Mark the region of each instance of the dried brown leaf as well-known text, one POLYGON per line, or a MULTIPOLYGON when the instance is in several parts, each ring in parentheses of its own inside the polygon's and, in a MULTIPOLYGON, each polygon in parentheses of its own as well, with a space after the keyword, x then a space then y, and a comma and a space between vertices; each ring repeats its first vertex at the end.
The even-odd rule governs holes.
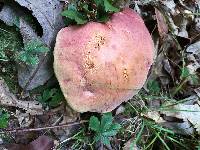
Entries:
POLYGON ((165 37, 168 32, 168 26, 164 17, 162 13, 156 8, 155 7, 156 21, 157 19, 158 29, 159 33, 162 39, 164 37, 164 35, 165 37))
POLYGON ((54 143, 52 139, 48 137, 43 135, 43 136, 38 137, 38 138, 29 144, 28 145, 18 144, 12 144, 5 147, 8 148, 10 150, 52 150, 52 149, 54 145, 54 143))
POLYGON ((1 80, 0 78, 0 105, 5 106, 17 107, 22 109, 26 111, 26 113, 33 115, 38 115, 43 114, 44 110, 42 109, 42 105, 35 101, 22 101, 17 99, 15 95, 10 92, 8 87, 2 78, 1 80))

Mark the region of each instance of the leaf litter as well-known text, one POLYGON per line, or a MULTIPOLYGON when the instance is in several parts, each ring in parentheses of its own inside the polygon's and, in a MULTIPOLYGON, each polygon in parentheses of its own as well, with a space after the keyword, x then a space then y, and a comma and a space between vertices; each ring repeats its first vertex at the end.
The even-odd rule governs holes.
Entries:
MULTIPOLYGON (((43 31, 43 33, 42 37, 39 37, 34 30, 30 27, 31 25, 26 21, 25 21, 23 12, 20 7, 18 8, 12 5, 17 5, 11 2, 11 7, 10 5, 9 7, 10 3, 4 5, 1 12, 0 13, 0 19, 2 20, 9 25, 14 25, 16 21, 20 22, 18 26, 23 37, 24 44, 31 40, 37 39, 41 39, 44 43, 46 45, 51 49, 53 48, 53 42, 55 41, 55 37, 57 33, 63 26, 63 22, 61 17, 60 14, 62 10, 62 4, 57 1, 54 0, 50 1, 37 1, 37 3, 32 1, 22 0, 16 0, 17 3, 22 6, 25 7, 31 11, 33 16, 36 17, 37 20, 41 26, 43 31)), ((30 90, 44 84, 53 74, 53 70, 49 66, 52 62, 50 53, 46 53, 46 54, 40 56, 40 58, 39 62, 36 66, 26 65, 22 64, 24 65, 19 64, 18 71, 18 80, 20 85, 26 90, 30 90)))
MULTIPOLYGON (((196 134, 200 134, 200 114, 199 89, 200 45, 199 41, 200 35, 200 1, 167 0, 157 1, 153 0, 137 1, 129 0, 131 1, 122 1, 122 5, 130 6, 142 15, 153 37, 156 49, 155 62, 152 68, 146 84, 141 95, 134 97, 130 102, 133 107, 136 106, 141 109, 148 108, 148 112, 141 112, 136 109, 138 115, 149 119, 162 126, 170 129, 176 133, 188 136, 196 134), (149 97, 142 96, 144 91, 149 97), (165 98, 166 95, 169 99, 165 98)), ((62 17, 60 14, 64 9, 62 8, 70 2, 68 1, 49 0, 43 1, 16 0, 11 3, 5 1, 0 13, 0 20, 10 26, 14 26, 18 27, 23 38, 24 45, 29 41, 36 39, 40 40, 51 50, 53 49, 56 35, 59 30, 64 26, 62 17), (38 34, 30 22, 25 19, 24 9, 28 9, 33 17, 35 17, 42 29, 42 36, 38 34)), ((29 101, 18 99, 22 96, 12 94, 3 80, 0 80, 0 104, 12 111, 15 107, 14 117, 18 118, 19 127, 35 127, 64 124, 86 118, 82 116, 66 107, 61 107, 56 110, 56 115, 50 108, 50 115, 45 115, 47 110, 39 103, 32 100, 37 99, 37 95, 29 101)), ((35 66, 19 63, 18 66, 18 80, 19 84, 25 91, 34 89, 39 86, 45 84, 53 75, 53 69, 50 67, 52 62, 51 51, 40 55, 38 64, 35 66)), ((76 130, 79 128, 53 129, 54 135, 56 135, 61 142, 66 139, 72 134, 72 130, 76 130)), ((125 120, 130 116, 131 111, 127 111, 128 107, 123 104, 120 107, 121 110, 117 112, 116 117, 121 116, 125 120)), ((125 145, 124 149, 129 148, 133 143, 135 136, 128 137, 127 133, 126 141, 121 145, 125 145)), ((137 127, 134 126, 135 134, 139 133, 142 126, 136 121, 137 127)), ((136 143, 133 147, 141 149, 141 143, 136 143)), ((17 145, 27 147, 31 146, 34 150, 34 146, 30 144, 28 145, 17 145)), ((36 143, 42 146, 41 142, 39 137, 39 142, 36 138, 36 143)), ((46 136, 44 141, 49 142, 46 136)), ((147 129, 144 134, 149 134, 147 129)), ((30 96, 24 96, 29 100, 30 96)), ((114 140, 119 140, 116 136, 114 140)), ((143 136, 143 141, 147 140, 143 136)), ((120 144, 115 141, 115 145, 120 144)))

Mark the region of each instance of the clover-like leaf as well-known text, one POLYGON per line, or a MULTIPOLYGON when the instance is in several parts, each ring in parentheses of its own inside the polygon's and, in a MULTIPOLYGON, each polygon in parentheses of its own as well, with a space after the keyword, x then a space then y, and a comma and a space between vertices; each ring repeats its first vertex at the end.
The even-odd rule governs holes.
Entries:
POLYGON ((100 128, 100 122, 97 117, 93 116, 90 118, 89 124, 89 128, 94 131, 99 132, 100 128))
POLYGON ((109 136, 107 137, 111 136, 115 136, 120 128, 121 128, 120 124, 112 124, 108 131, 104 132, 103 135, 104 136, 109 136))
POLYGON ((104 145, 110 145, 110 138, 111 136, 115 136, 118 132, 121 127, 120 124, 116 123, 113 123, 113 118, 111 113, 106 113, 105 115, 104 113, 101 119, 101 121, 99 121, 99 119, 97 117, 93 116, 90 118, 89 124, 89 128, 95 132, 94 141, 99 142, 97 141, 101 141, 104 145))
POLYGON ((26 64, 30 65, 34 65, 33 66, 38 64, 39 62, 39 54, 41 53, 45 53, 49 51, 50 50, 42 41, 38 39, 33 39, 35 40, 30 40, 29 42, 25 43, 24 48, 20 53, 19 51, 19 53, 16 58, 17 58, 18 61, 23 62, 26 64))
POLYGON ((110 141, 109 137, 102 137, 101 140, 104 145, 108 145, 109 146, 110 145, 110 141))
POLYGON ((113 6, 109 1, 110 0, 104 0, 104 5, 106 12, 119 12, 120 10, 120 9, 113 6))
POLYGON ((82 15, 82 14, 75 10, 66 10, 62 12, 61 15, 64 16, 68 17, 69 19, 73 20, 78 24, 84 24, 88 22, 87 18, 82 15))
POLYGON ((59 89, 54 88, 52 89, 48 89, 44 90, 44 91, 42 95, 43 96, 38 96, 38 101, 42 103, 42 104, 46 104, 50 106, 51 107, 55 107, 59 105, 64 98, 63 94, 62 93, 59 89))
POLYGON ((105 131, 110 128, 111 124, 112 124, 113 118, 111 113, 107 113, 103 115, 101 121, 101 128, 104 132, 105 131))

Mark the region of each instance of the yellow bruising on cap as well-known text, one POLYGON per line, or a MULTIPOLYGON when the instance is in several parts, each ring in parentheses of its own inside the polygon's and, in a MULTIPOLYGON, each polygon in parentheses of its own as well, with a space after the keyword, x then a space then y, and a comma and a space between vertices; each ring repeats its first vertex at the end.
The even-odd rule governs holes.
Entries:
POLYGON ((96 66, 95 65, 93 61, 94 58, 92 57, 90 53, 92 52, 89 52, 85 54, 84 61, 84 68, 88 69, 92 69, 96 66))
POLYGON ((104 36, 100 33, 94 33, 94 36, 93 34, 92 39, 88 42, 87 47, 96 49, 100 50, 100 47, 105 44, 106 40, 105 36, 104 36))
POLYGON ((128 70, 125 68, 123 70, 123 77, 127 82, 129 79, 128 70))
POLYGON ((89 69, 89 70, 94 71, 96 67, 95 63, 94 62, 94 54, 91 53, 94 53, 90 51, 93 50, 94 50, 95 53, 95 49, 101 50, 100 49, 100 47, 105 44, 105 38, 102 34, 98 33, 95 33, 92 39, 92 40, 89 41, 86 46, 86 52, 84 54, 84 68, 89 69))
POLYGON ((97 48, 99 50, 101 46, 105 44, 105 37, 99 34, 98 33, 95 37, 94 42, 95 43, 94 48, 97 48))

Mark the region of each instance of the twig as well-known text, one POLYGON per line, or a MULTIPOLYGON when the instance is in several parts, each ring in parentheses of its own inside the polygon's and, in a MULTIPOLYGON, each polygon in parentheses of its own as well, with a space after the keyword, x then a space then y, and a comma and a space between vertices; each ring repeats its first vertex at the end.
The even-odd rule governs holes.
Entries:
POLYGON ((21 128, 9 129, 5 129, 0 132, 0 134, 9 133, 14 133, 27 132, 38 131, 51 129, 60 128, 68 127, 78 125, 89 122, 87 120, 83 120, 79 122, 73 122, 65 124, 53 126, 49 126, 36 128, 21 128))

